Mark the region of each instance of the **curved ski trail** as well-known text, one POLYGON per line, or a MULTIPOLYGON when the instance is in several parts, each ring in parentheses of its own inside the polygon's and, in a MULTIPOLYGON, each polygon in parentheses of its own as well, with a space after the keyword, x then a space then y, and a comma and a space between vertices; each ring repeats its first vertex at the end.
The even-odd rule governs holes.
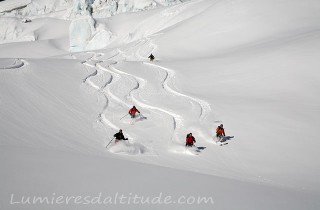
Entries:
MULTIPOLYGON (((91 57, 82 62, 86 67, 94 71, 88 75, 83 81, 86 85, 87 84, 93 88, 98 92, 98 103, 100 103, 100 98, 103 98, 104 105, 100 113, 97 118, 97 122, 102 123, 104 128, 108 130, 109 137, 111 138, 110 133, 117 131, 120 127, 124 127, 114 118, 117 118, 114 113, 120 113, 119 106, 126 110, 130 106, 119 93, 115 91, 123 83, 122 81, 126 78, 122 78, 121 75, 116 72, 110 70, 110 67, 117 63, 110 60, 105 61, 98 58, 104 56, 103 54, 95 54, 91 57), (104 63, 107 66, 105 67, 99 64, 104 63)), ((150 154, 150 150, 142 144, 135 141, 136 137, 128 131, 125 135, 134 141, 127 142, 127 141, 119 143, 109 148, 110 151, 114 153, 125 154, 150 154)), ((126 95, 130 94, 133 89, 137 89, 140 85, 136 85, 132 88, 125 86, 123 91, 127 92, 126 95)))

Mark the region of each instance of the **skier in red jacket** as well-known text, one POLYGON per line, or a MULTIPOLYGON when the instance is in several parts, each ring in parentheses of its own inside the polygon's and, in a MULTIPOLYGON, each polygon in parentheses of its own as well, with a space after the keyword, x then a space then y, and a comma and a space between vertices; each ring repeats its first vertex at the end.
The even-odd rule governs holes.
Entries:
POLYGON ((140 111, 134 106, 129 110, 129 113, 132 119, 133 118, 134 118, 137 111, 140 115, 140 111))
POLYGON ((189 133, 186 138, 186 146, 192 147, 196 141, 194 137, 193 138, 192 133, 189 133))
POLYGON ((221 138, 225 136, 225 132, 223 126, 223 124, 219 125, 216 129, 216 137, 217 137, 221 138))

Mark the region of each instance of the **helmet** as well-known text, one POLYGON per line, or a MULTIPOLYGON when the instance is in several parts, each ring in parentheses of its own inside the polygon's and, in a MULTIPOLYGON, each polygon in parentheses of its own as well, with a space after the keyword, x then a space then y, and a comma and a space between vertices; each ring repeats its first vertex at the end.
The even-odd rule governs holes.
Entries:
POLYGON ((223 124, 222 124, 219 126, 223 128, 223 124))
POLYGON ((134 105, 133 108, 136 108, 134 105))
POLYGON ((122 132, 122 129, 120 129, 119 132, 122 132))

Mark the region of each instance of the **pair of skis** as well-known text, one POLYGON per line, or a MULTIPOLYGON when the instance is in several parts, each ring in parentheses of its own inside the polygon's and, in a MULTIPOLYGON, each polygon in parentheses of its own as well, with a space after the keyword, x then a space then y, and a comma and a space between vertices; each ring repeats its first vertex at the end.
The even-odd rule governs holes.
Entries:
POLYGON ((220 146, 226 145, 229 143, 224 141, 223 142, 224 138, 223 136, 218 136, 217 139, 216 144, 220 143, 220 146))

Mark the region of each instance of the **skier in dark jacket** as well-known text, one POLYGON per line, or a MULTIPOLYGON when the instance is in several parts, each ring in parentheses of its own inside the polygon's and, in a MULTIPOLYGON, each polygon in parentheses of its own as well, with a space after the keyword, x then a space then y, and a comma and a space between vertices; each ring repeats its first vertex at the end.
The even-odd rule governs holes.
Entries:
POLYGON ((151 53, 149 57, 147 57, 151 60, 149 61, 153 61, 155 58, 153 54, 151 53))
POLYGON ((128 140, 128 138, 125 138, 123 134, 121 128, 118 133, 114 134, 115 140, 116 143, 121 140, 128 140))
POLYGON ((189 133, 186 138, 186 146, 192 147, 196 141, 194 137, 193 138, 192 133, 189 133))

